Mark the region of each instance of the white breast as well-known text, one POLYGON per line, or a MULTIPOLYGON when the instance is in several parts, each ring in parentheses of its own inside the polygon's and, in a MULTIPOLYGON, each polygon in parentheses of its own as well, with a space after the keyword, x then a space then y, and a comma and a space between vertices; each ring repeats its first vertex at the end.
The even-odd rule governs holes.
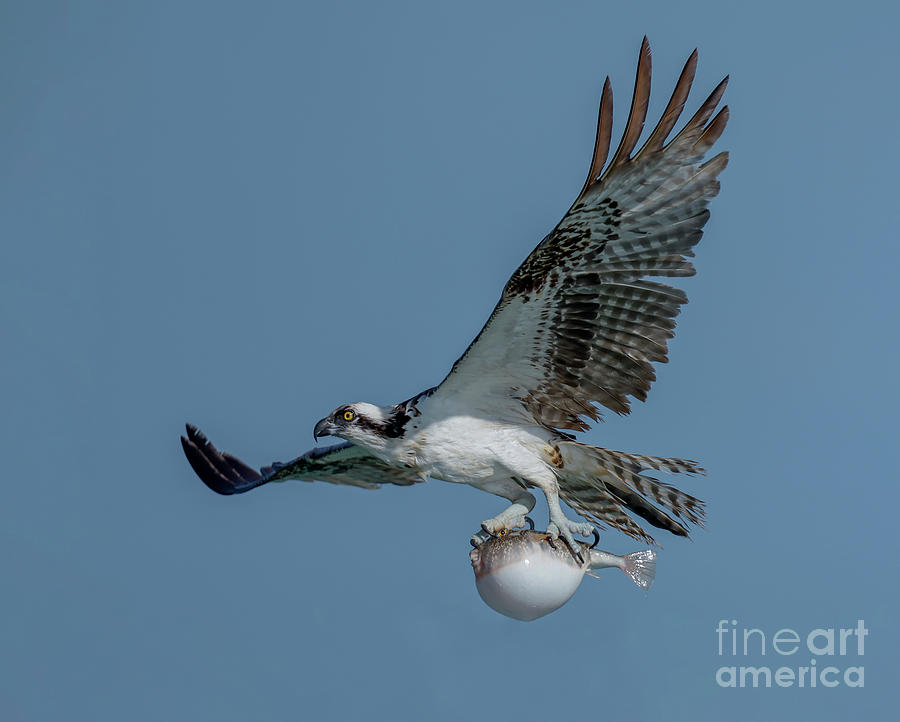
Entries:
POLYGON ((463 413, 452 405, 429 403, 423 410, 423 414, 408 427, 405 444, 415 456, 418 466, 429 476, 446 481, 480 486, 494 479, 507 479, 513 476, 528 478, 543 471, 537 450, 543 447, 549 435, 543 429, 526 427, 463 413))

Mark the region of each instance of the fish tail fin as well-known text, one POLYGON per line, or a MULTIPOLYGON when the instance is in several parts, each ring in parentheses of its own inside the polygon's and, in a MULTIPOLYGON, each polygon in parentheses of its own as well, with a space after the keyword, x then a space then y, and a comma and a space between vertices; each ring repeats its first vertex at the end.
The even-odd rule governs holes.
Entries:
POLYGON ((651 549, 640 551, 628 554, 623 557, 624 561, 623 571, 631 578, 634 583, 644 590, 648 590, 654 581, 656 572, 656 553, 651 549))

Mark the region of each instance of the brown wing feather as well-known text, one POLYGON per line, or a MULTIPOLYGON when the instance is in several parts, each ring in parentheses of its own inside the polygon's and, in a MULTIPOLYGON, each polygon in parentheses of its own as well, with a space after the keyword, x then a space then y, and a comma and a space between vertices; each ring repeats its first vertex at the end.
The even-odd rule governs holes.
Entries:
POLYGON ((605 170, 612 129, 612 94, 608 81, 603 87, 595 145, 587 181, 569 212, 513 273, 489 321, 437 391, 466 395, 466 401, 494 414, 516 415, 521 408, 540 424, 557 429, 584 430, 599 415, 594 403, 624 414, 630 410, 630 398, 645 399, 655 376, 652 363, 666 361, 668 341, 674 334, 675 319, 687 298, 683 291, 651 279, 655 277, 686 277, 696 272, 690 259, 710 213, 706 207, 719 190, 717 177, 728 161, 724 152, 705 162, 703 157, 722 133, 728 118, 727 106, 709 121, 725 90, 726 76, 677 135, 666 142, 684 108, 696 69, 696 50, 688 58, 662 117, 641 149, 632 156, 645 123, 650 87, 650 49, 645 37, 639 56, 634 95, 622 140, 605 170), (501 409, 500 398, 509 398, 511 404, 501 409))
POLYGON ((598 114, 598 120, 594 151, 592 157, 592 161, 585 184, 578 198, 580 198, 588 188, 598 180, 607 159, 611 143, 613 116, 613 102, 611 84, 608 75, 604 82, 598 114))
POLYGON ((645 35, 640 50, 632 102, 625 130, 619 146, 610 163, 604 175, 608 175, 618 167, 630 159, 630 155, 636 145, 642 131, 648 108, 651 82, 651 54, 648 40, 645 35))
POLYGON ((698 54, 696 48, 689 57, 681 73, 669 102, 661 117, 660 121, 649 137, 640 153, 649 153, 661 150, 665 141, 681 114, 686 103, 696 70, 698 54))

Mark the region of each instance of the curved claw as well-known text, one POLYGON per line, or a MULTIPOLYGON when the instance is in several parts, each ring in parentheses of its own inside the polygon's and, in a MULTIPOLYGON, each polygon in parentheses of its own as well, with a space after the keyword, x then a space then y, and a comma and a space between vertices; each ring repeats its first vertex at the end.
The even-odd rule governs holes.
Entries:
POLYGON ((525 515, 525 520, 529 525, 531 531, 535 530, 535 525, 533 520, 529 517, 525 515))
POLYGON ((594 549, 598 545, 600 540, 600 536, 598 531, 595 527, 592 531, 593 541, 589 548, 594 549))
MULTIPOLYGON (((562 523, 557 523, 553 521, 548 525, 548 532, 551 538, 551 547, 553 539, 561 537, 564 541, 574 559, 583 565, 585 562, 582 552, 582 544, 574 539, 573 532, 586 535, 589 528, 592 533, 596 534, 596 529, 587 525, 579 525, 568 520, 563 517, 562 523)), ((593 548, 599 541, 599 536, 596 536, 596 540, 592 546, 587 548, 593 548)))
POLYGON ((561 538, 572 555, 580 564, 584 564, 584 559, 580 552, 579 543, 572 538, 570 539, 561 529, 555 538, 552 534, 547 540, 552 548, 557 549, 555 542, 561 538))

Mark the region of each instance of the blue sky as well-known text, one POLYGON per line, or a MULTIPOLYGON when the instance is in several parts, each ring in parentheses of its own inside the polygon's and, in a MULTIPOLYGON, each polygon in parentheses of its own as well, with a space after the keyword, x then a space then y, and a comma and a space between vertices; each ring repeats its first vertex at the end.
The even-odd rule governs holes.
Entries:
MULTIPOLYGON (((898 151, 896 9, 874 3, 477 3, 19 3, 0 5, 0 375, 4 486, 0 515, 0 709, 4 720, 561 719, 876 718, 897 707, 898 385, 896 178, 898 151), (481 327, 509 274, 570 205, 587 171, 602 78, 612 78, 619 131, 626 113, 640 39, 651 39, 655 80, 650 116, 657 117, 689 52, 699 46, 700 62, 689 110, 728 72, 732 119, 719 145, 733 154, 686 289, 691 299, 651 397, 627 418, 609 418, 584 440, 626 451, 700 459, 711 474, 684 487, 708 501, 709 524, 690 541, 662 538, 657 584, 645 595, 618 573, 587 580, 567 607, 531 625, 507 620, 481 604, 467 557, 469 533, 502 505, 488 494, 440 483, 371 492, 312 483, 266 487, 241 497, 217 498, 193 476, 177 443, 184 421, 198 424, 218 446, 258 465, 308 450, 314 422, 342 402, 397 402, 437 382, 481 327), (722 689, 714 677, 722 664, 809 666, 811 655, 720 657, 715 629, 722 618, 765 631, 867 626, 864 654, 830 659, 836 667, 865 666, 865 688, 722 689)), ((638 548, 624 536, 605 533, 600 546, 620 553, 638 548)))

